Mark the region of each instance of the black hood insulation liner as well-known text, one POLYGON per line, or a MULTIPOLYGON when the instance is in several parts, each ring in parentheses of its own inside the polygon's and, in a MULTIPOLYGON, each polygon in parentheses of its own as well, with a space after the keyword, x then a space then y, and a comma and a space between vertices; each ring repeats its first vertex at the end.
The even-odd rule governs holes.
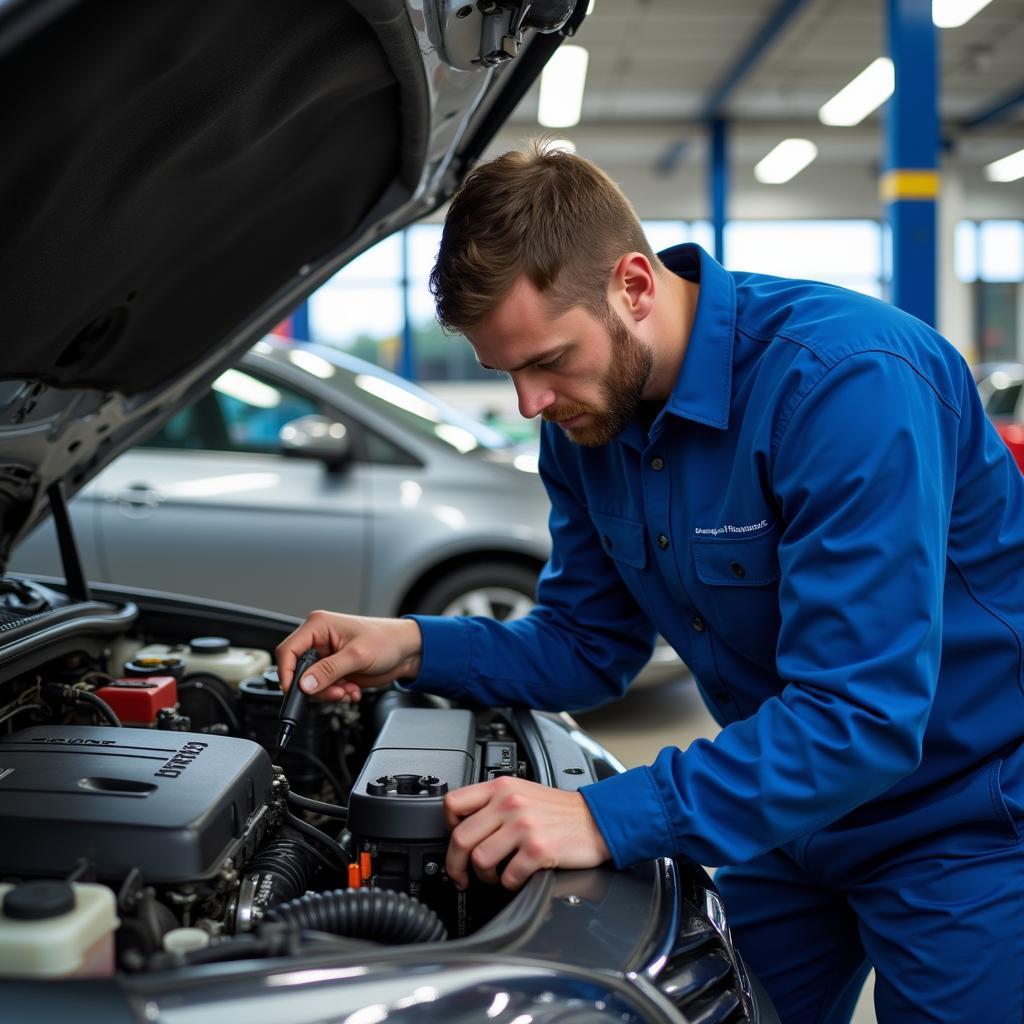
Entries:
POLYGON ((417 110, 416 90, 398 79, 378 35, 411 34, 394 14, 401 4, 335 0, 145 0, 86 0, 69 8, 0 60, 0 136, 7 141, 0 176, 0 206, 4 211, 4 244, 0 258, 0 299, 7 341, 0 349, 0 378, 36 378, 64 387, 91 387, 135 394, 173 378, 241 324, 261 302, 296 278, 299 269, 342 244, 389 187, 413 180, 408 148, 422 152, 422 138, 402 139, 417 110), (374 27, 355 9, 374 11, 374 27))

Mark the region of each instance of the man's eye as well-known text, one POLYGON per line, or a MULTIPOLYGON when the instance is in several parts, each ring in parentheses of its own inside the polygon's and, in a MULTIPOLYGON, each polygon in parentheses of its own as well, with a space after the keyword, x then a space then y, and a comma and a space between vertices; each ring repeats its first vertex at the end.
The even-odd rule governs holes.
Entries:
POLYGON ((540 369, 556 369, 563 361, 564 355, 560 354, 552 359, 537 364, 540 369))

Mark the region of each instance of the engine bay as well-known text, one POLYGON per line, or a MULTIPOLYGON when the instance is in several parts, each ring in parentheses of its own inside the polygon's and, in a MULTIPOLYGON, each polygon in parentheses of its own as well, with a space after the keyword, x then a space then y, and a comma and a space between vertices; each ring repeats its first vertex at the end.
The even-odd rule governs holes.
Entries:
POLYGON ((15 631, 23 644, 17 651, 0 631, 0 859, 0 975, 34 977, 103 976, 354 945, 463 939, 494 918, 515 897, 500 887, 474 881, 462 892, 448 879, 444 867, 448 838, 443 796, 454 788, 503 775, 533 778, 511 714, 499 709, 468 709, 396 688, 366 693, 358 704, 312 702, 285 752, 276 748, 282 693, 269 651, 219 635, 178 636, 158 617, 152 629, 137 609, 94 601, 88 616, 72 615, 67 597, 24 580, 6 590, 9 636, 15 631), (59 636, 46 636, 50 609, 60 623, 59 636))

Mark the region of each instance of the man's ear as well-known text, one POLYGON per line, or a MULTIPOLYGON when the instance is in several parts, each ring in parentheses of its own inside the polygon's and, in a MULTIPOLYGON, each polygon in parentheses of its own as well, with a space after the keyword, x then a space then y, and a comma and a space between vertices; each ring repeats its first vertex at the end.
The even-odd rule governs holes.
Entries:
POLYGON ((656 291, 657 277, 650 260, 640 252, 631 252, 622 256, 613 268, 609 283, 609 304, 623 315, 637 322, 644 320, 652 311, 656 291))

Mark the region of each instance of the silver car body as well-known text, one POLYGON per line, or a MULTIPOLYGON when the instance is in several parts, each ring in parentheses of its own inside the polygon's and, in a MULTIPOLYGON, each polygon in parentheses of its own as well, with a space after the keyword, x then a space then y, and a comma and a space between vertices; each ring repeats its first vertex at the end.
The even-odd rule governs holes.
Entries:
MULTIPOLYGON (((277 451, 248 451, 224 434, 224 450, 147 447, 129 450, 84 489, 70 505, 88 578, 204 595, 300 616, 319 606, 372 615, 390 615, 421 608, 423 595, 455 569, 477 564, 495 568, 494 586, 508 586, 502 567, 520 566, 536 574, 548 554, 547 499, 536 473, 536 456, 511 449, 499 434, 467 419, 415 386, 361 360, 314 346, 292 347, 263 341, 244 357, 236 371, 283 396, 296 395, 314 411, 346 426, 355 452, 344 465, 332 469, 316 459, 292 458, 277 451)), ((46 522, 17 548, 11 567, 17 570, 57 575, 60 563, 51 520, 46 522)))

